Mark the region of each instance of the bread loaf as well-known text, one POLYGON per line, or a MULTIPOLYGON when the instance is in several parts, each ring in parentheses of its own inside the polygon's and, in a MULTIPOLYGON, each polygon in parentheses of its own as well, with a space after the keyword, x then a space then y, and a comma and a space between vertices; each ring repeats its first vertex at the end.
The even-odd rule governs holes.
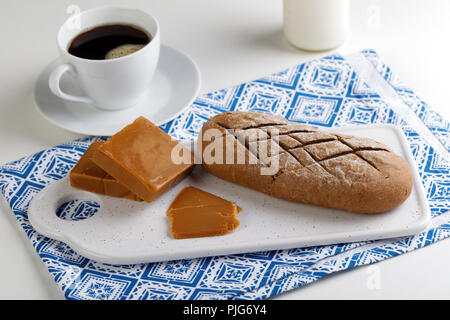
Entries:
POLYGON ((198 139, 202 153, 202 162, 207 171, 218 177, 259 191, 277 198, 304 203, 362 213, 375 213, 387 211, 396 207, 406 200, 412 190, 412 173, 406 161, 391 151, 387 146, 371 139, 319 131, 313 127, 292 122, 278 116, 248 112, 225 112, 210 119, 203 126, 198 139))

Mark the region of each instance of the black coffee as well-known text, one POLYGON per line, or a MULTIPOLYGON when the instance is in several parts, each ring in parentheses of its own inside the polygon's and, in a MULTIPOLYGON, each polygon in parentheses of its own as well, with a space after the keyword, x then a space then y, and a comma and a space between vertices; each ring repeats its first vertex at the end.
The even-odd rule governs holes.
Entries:
POLYGON ((151 41, 151 35, 131 25, 119 24, 115 24, 111 25, 107 25, 99 26, 84 32, 76 36, 72 41, 68 49, 69 53, 78 57, 87 59, 98 60, 106 59, 108 53, 117 48, 125 48, 117 54, 113 51, 113 55, 109 54, 111 58, 122 56, 130 53, 139 49, 147 44, 151 41))

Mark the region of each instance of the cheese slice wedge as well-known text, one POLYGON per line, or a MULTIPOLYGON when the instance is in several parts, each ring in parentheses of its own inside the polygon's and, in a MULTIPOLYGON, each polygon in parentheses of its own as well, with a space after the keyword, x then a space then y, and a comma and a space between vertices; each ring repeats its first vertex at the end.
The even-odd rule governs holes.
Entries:
POLYGON ((105 142, 103 141, 99 141, 92 143, 77 163, 70 173, 70 183, 72 187, 85 190, 91 192, 138 201, 143 201, 140 198, 98 166, 91 160, 92 154, 96 152, 99 147, 105 142))
POLYGON ((174 238, 179 239, 225 235, 239 226, 239 221, 236 216, 242 209, 234 203, 216 196, 212 194, 188 185, 183 189, 171 204, 167 212, 167 215, 171 221, 170 231, 174 238))

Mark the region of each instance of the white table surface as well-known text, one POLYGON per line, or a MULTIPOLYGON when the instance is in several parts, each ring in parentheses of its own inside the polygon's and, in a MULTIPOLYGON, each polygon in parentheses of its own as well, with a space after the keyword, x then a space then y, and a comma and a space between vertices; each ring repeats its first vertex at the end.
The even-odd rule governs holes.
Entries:
MULTIPOLYGON (((293 49, 282 36, 282 0, 189 0, 95 1, 76 0, 50 1, 1 0, 0 8, 0 164, 5 163, 55 145, 81 137, 54 126, 42 118, 33 107, 32 89, 37 76, 43 67, 57 55, 55 39, 57 29, 67 17, 67 7, 77 5, 83 10, 97 5, 114 4, 131 6, 150 11, 160 20, 162 31, 162 42, 186 52, 198 63, 202 74, 202 93, 248 81, 330 53, 308 53, 293 49)), ((450 1, 444 0, 377 0, 352 0, 351 5, 351 36, 345 45, 337 50, 341 53, 348 53, 368 48, 376 49, 382 57, 402 79, 433 107, 450 121, 449 88, 450 61, 448 57, 450 26, 450 1)), ((450 240, 444 240, 424 248, 382 262, 329 276, 302 288, 280 295, 275 299, 450 299, 450 240)), ((62 295, 5 202, 0 200, 0 299, 64 299, 62 295)))

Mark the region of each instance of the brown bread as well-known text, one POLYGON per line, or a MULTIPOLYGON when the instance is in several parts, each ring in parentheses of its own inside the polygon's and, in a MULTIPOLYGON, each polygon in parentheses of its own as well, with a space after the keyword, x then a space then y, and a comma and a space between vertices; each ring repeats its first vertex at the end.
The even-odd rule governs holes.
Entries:
POLYGON ((412 190, 412 174, 407 162, 402 158, 392 152, 384 145, 372 139, 322 132, 313 127, 292 122, 278 116, 248 112, 226 112, 213 117, 204 124, 198 139, 202 153, 203 166, 211 173, 220 178, 251 188, 275 197, 287 200, 362 213, 375 213, 387 211, 396 207, 406 200, 412 190))

